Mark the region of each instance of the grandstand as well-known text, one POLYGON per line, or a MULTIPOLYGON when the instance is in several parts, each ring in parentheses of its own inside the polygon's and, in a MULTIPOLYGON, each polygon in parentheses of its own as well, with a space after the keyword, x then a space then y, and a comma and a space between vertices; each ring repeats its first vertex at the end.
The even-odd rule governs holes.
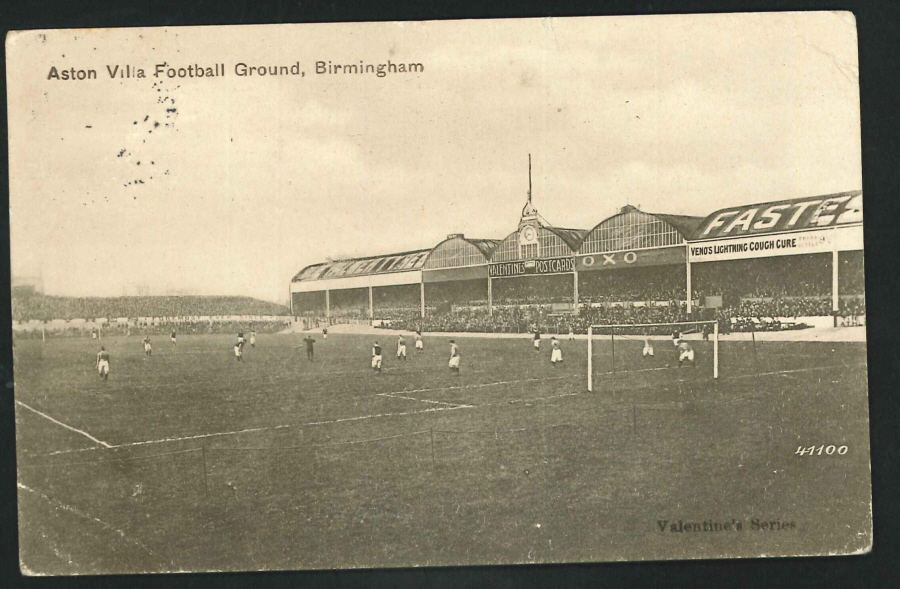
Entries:
POLYGON ((629 205, 587 230, 555 228, 532 205, 530 193, 515 230, 502 239, 474 239, 454 233, 430 249, 317 264, 304 268, 291 280, 291 313, 313 325, 352 322, 441 331, 522 332, 536 325, 548 330, 584 332, 588 324, 668 322, 718 318, 724 334, 732 330, 861 324, 865 318, 861 190, 724 208, 704 217, 646 212, 629 205))

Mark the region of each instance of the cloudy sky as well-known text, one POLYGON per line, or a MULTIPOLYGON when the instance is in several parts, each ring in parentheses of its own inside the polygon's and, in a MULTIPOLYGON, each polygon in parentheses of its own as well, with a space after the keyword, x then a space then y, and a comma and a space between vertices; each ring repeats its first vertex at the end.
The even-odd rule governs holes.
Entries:
POLYGON ((367 255, 431 247, 451 232, 499 239, 514 230, 527 192, 527 154, 533 154, 534 204, 556 226, 589 228, 629 203, 654 212, 705 215, 722 206, 861 189, 858 77, 855 21, 848 13, 795 13, 791 14, 638 17, 140 29, 28 32, 8 38, 12 269, 14 276, 41 274, 48 294, 115 295, 138 293, 246 294, 284 303, 291 276, 305 265, 336 256, 367 255), (317 60, 336 63, 423 63, 425 72, 387 75, 315 75, 317 60), (158 62, 176 66, 225 64, 225 77, 175 80, 152 77, 158 62), (240 62, 255 65, 299 64, 306 77, 236 77, 233 66, 240 62), (97 69, 98 79, 81 81, 47 79, 50 69, 97 69), (146 79, 110 79, 106 65, 145 69, 146 79))

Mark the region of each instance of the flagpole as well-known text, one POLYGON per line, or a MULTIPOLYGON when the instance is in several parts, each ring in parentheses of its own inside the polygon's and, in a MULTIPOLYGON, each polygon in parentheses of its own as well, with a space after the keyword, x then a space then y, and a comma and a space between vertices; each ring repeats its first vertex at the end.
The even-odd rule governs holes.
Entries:
POLYGON ((529 173, 529 179, 528 198, 528 202, 531 203, 532 201, 532 174, 531 155, 529 152, 528 156, 529 168, 528 167, 529 173))

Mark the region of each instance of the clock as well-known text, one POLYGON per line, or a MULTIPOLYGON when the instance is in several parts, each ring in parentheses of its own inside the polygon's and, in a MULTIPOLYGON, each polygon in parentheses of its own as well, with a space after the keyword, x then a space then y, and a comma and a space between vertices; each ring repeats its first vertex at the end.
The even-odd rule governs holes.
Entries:
POLYGON ((520 233, 520 243, 525 244, 532 244, 537 243, 538 239, 537 231, 535 227, 531 225, 527 225, 523 227, 520 233))

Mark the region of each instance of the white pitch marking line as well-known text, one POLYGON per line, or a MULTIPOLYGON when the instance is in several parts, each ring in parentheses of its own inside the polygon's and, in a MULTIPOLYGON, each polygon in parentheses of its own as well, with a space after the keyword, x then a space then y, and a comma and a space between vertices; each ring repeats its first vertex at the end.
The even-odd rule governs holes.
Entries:
POLYGON ((96 438, 84 431, 73 427, 61 422, 46 414, 29 406, 29 405, 17 400, 16 403, 37 414, 69 430, 82 435, 94 442, 106 448, 111 448, 111 445, 103 441, 96 438))
MULTIPOLYGON (((239 435, 245 433, 249 433, 265 431, 271 429, 275 429, 291 427, 289 424, 284 426, 251 428, 240 430, 225 432, 219 432, 180 437, 168 438, 111 445, 104 445, 104 448, 113 449, 171 442, 176 442, 224 436, 239 435)), ((41 455, 42 456, 50 456, 62 454, 75 453, 95 450, 98 448, 89 448, 70 450, 63 450, 41 455)))
POLYGON ((510 384, 516 384, 524 382, 546 381, 573 378, 580 375, 567 375, 557 377, 524 379, 505 381, 500 381, 485 383, 457 386, 418 389, 398 391, 398 393, 413 393, 468 389, 473 388, 480 388, 510 384))
POLYGON ((379 393, 376 395, 394 398, 412 400, 427 403, 445 405, 456 408, 470 408, 475 406, 458 403, 451 403, 433 400, 416 398, 402 395, 401 393, 412 393, 467 389, 472 388, 480 388, 525 382, 556 380, 575 377, 572 375, 565 375, 567 376, 543 378, 524 379, 509 381, 503 381, 450 387, 434 388, 411 390, 406 390, 388 393, 379 393))
MULTIPOLYGON (((217 437, 237 435, 271 430, 323 425, 364 420, 376 418, 412 415, 440 411, 471 408, 475 406, 461 405, 450 407, 437 407, 412 411, 391 413, 375 414, 298 424, 289 424, 245 429, 241 430, 195 435, 125 443, 104 446, 109 449, 116 449, 173 442, 178 442, 217 437)), ((97 450, 98 447, 69 450, 61 450, 38 456, 51 456, 63 454, 76 453, 97 450)))
MULTIPOLYGON (((122 387, 127 391, 146 389, 157 389, 162 388, 171 389, 185 387, 192 387, 210 384, 221 384, 222 380, 207 380, 203 381, 182 381, 171 383, 162 383, 128 386, 122 387)), ((294 382, 299 379, 319 377, 323 375, 341 374, 339 375, 364 373, 370 371, 370 368, 365 370, 356 370, 321 372, 308 372, 276 378, 269 377, 271 382, 294 382)), ((244 385, 258 382, 258 378, 254 377, 252 378, 238 379, 232 379, 228 381, 228 385, 244 385)), ((76 392, 82 393, 95 393, 103 391, 109 391, 109 387, 85 387, 75 389, 76 392)), ((384 371, 398 370, 399 368, 385 367, 384 371)))
POLYGON ((470 405, 454 403, 425 399, 421 399, 402 395, 398 393, 379 393, 378 396, 417 401, 427 403, 450 406, 451 407, 471 407, 470 405))
POLYGON ((524 399, 517 399, 506 401, 500 401, 492 403, 487 403, 482 406, 509 404, 526 403, 534 401, 538 401, 556 399, 581 395, 584 392, 574 392, 572 393, 562 393, 562 394, 524 399))
POLYGON ((133 538, 128 537, 122 530, 114 527, 112 525, 86 513, 77 508, 63 503, 29 487, 21 483, 17 483, 17 487, 33 494, 43 499, 52 505, 79 516, 85 519, 91 520, 98 523, 104 528, 112 531, 118 535, 123 539, 127 540, 139 546, 151 555, 153 551, 141 542, 133 538))
POLYGON ((837 364, 828 366, 824 366, 796 369, 775 371, 759 373, 758 375, 754 374, 747 374, 731 376, 726 378, 734 379, 743 378, 755 378, 758 376, 783 375, 804 372, 841 368, 848 368, 862 366, 866 366, 868 362, 859 362, 861 363, 847 364, 837 364))

